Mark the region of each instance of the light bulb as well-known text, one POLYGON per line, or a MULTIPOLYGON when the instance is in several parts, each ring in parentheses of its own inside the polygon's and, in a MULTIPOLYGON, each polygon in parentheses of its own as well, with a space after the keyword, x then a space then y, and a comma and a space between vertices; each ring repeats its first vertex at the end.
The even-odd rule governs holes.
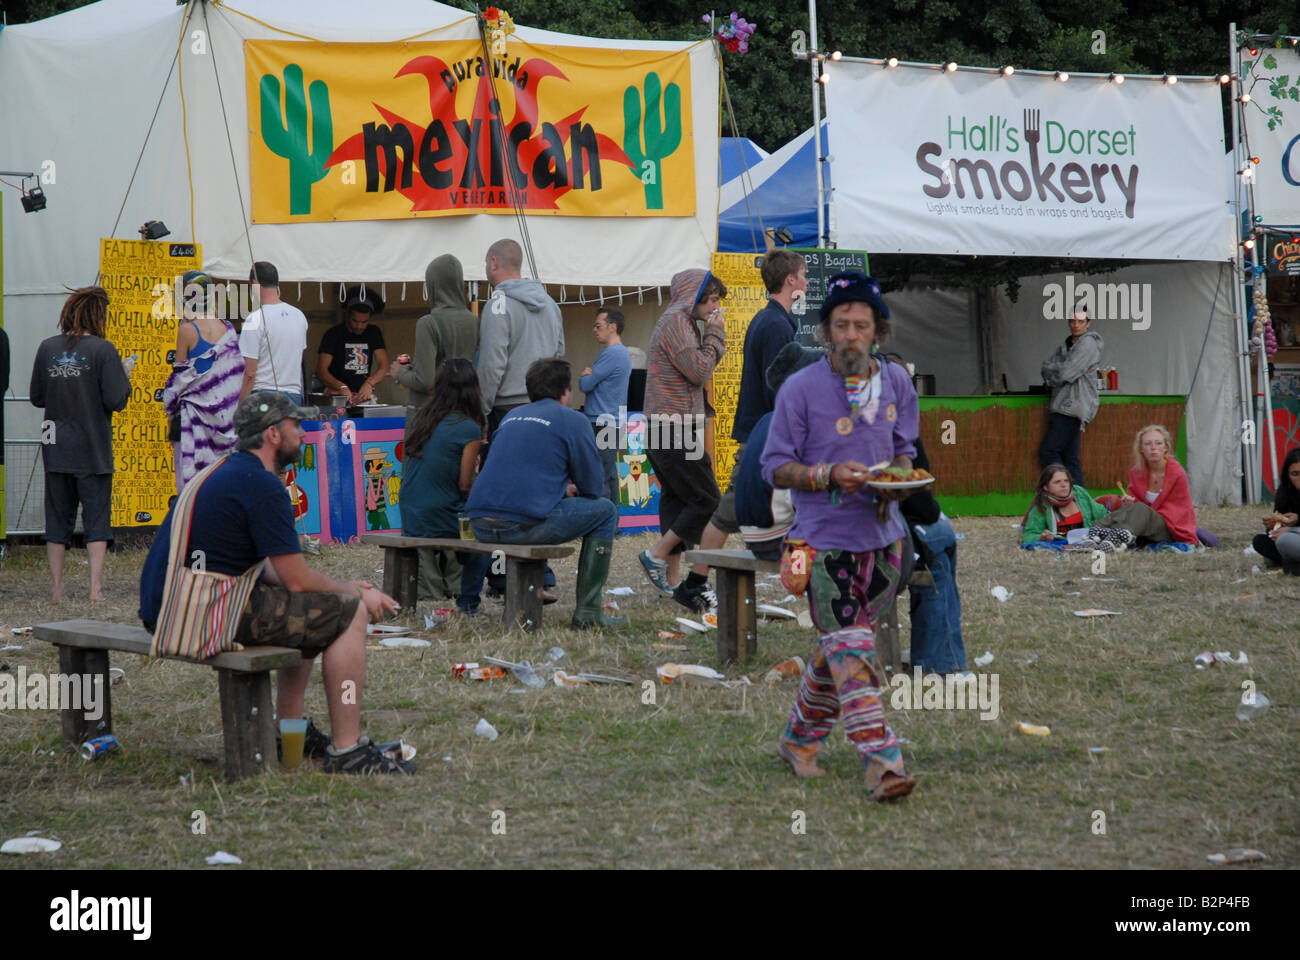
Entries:
POLYGON ((1254 248, 1255 242, 1253 238, 1248 238, 1243 242, 1243 246, 1246 250, 1250 250, 1254 248))
POLYGON ((1172 75, 1166 75, 1163 82, 1167 85, 1175 85, 1178 81, 1176 76, 1172 75))
POLYGON ((1231 82, 1231 78, 1228 74, 1223 74, 1219 76, 1219 81, 1221 85, 1225 85, 1231 82))
POLYGON ((955 62, 950 61, 946 64, 944 69, 948 72, 953 72, 957 70, 958 66, 955 62))
POLYGON ((890 57, 886 62, 886 66, 891 69, 897 67, 899 63, 898 59, 895 57, 890 57))
POLYGON ((1124 75, 1120 74, 1110 74, 1110 80, 1114 83, 1119 85, 1124 83, 1125 79, 1124 75))
POLYGON ((1015 67, 1011 65, 1007 65, 1002 68, 1001 72, 1003 76, 1010 76, 1014 74, 1015 67))
POLYGON ((837 61, 841 60, 842 56, 842 52, 838 50, 831 52, 830 59, 833 61, 837 61))
POLYGON ((818 79, 821 84, 826 85, 829 81, 829 73, 822 72, 818 79))
POLYGON ((1061 82, 1066 82, 1069 80, 1069 76, 1068 72, 1059 71, 1055 73, 1055 79, 1061 82))
POLYGON ((1252 96, 1248 93, 1244 93, 1239 97, 1240 102, 1245 103, 1250 102, 1252 96))

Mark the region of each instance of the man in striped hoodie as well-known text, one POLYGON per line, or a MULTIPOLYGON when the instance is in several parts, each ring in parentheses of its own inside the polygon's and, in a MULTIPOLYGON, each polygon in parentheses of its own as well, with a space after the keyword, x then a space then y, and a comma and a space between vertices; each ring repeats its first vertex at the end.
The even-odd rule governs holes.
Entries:
POLYGON ((660 540, 638 558, 653 586, 671 597, 683 549, 698 542, 721 497, 704 443, 706 418, 712 411, 705 402, 703 388, 725 351, 725 327, 720 301, 727 293, 724 283, 705 269, 687 269, 672 277, 671 302, 653 330, 647 352, 647 385, 644 407, 647 429, 647 454, 660 485, 660 540))

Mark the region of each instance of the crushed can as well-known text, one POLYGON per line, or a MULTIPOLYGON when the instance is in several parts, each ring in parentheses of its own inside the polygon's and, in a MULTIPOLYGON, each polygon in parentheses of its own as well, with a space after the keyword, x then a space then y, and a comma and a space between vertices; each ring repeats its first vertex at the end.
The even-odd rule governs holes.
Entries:
POLYGON ((115 736, 108 734, 87 741, 80 746, 80 756, 87 761, 93 760, 105 754, 120 751, 120 745, 115 736))
POLYGON ((1203 669, 1212 666, 1216 663, 1216 658, 1214 654, 1210 652, 1201 652, 1194 659, 1194 664, 1197 669, 1203 669))

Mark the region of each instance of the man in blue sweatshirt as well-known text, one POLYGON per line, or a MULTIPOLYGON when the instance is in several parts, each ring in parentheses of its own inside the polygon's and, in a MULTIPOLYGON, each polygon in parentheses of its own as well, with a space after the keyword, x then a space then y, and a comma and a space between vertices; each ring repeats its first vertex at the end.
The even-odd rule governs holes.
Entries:
POLYGON ((577 600, 572 626, 582 628, 625 625, 626 619, 605 616, 601 601, 609 570, 617 524, 617 508, 604 496, 605 478, 593 432, 587 417, 567 406, 573 384, 570 363, 557 357, 535 361, 527 370, 524 381, 530 402, 506 413, 491 444, 484 466, 465 505, 476 538, 485 543, 558 544, 582 537, 577 584, 577 600))
POLYGON ((617 308, 601 308, 597 313, 593 326, 593 333, 602 350, 595 362, 584 370, 579 380, 579 387, 587 395, 584 410, 593 427, 606 479, 605 496, 619 506, 619 480, 617 466, 618 442, 601 444, 602 439, 617 438, 620 420, 626 420, 626 407, 631 368, 629 351, 620 339, 626 323, 624 316, 617 308))

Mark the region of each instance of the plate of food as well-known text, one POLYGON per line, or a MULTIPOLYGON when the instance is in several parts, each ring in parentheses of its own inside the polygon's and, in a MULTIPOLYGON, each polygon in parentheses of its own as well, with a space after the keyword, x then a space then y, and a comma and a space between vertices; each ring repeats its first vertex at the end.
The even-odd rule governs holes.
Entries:
POLYGON ((866 485, 874 489, 913 489, 923 487, 935 483, 935 478, 928 471, 918 468, 910 470, 898 467, 886 467, 870 473, 866 485))

